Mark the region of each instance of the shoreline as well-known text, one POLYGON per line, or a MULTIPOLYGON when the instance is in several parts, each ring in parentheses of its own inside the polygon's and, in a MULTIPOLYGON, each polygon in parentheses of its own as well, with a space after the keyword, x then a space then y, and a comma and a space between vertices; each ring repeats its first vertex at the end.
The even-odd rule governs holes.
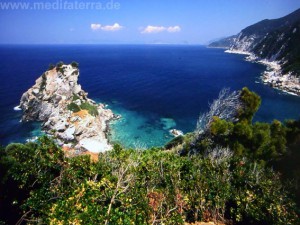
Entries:
POLYGON ((102 103, 97 103, 93 100, 88 98, 88 94, 82 89, 80 84, 78 84, 79 70, 75 63, 67 65, 62 64, 48 70, 36 80, 35 84, 22 95, 19 106, 13 108, 15 110, 22 109, 23 112, 22 121, 40 121, 42 130, 48 135, 53 137, 58 145, 62 147, 66 154, 70 156, 81 154, 88 152, 95 154, 111 150, 113 147, 107 136, 110 121, 119 117, 115 114, 102 103))
POLYGON ((267 67, 265 71, 260 76, 262 83, 268 85, 273 88, 281 91, 288 94, 300 97, 300 79, 294 76, 290 73, 286 74, 283 74, 282 71, 280 63, 277 61, 272 61, 265 59, 261 59, 253 54, 254 53, 238 50, 226 50, 225 53, 234 54, 246 55, 246 56, 245 60, 250 62, 257 63, 261 64, 267 67))

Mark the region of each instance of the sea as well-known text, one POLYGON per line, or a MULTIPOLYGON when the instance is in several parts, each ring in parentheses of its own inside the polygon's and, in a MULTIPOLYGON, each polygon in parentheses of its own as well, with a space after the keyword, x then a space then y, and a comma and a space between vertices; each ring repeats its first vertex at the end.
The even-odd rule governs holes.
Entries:
POLYGON ((0 45, 0 145, 6 145, 13 142, 23 142, 43 134, 38 122, 21 123, 22 112, 13 109, 19 105, 21 95, 34 84, 36 79, 46 71, 50 63, 55 64, 60 61, 67 63, 74 61, 79 63, 80 73, 79 82, 84 90, 89 93, 89 98, 106 104, 113 112, 122 116, 120 120, 111 122, 109 140, 114 143, 119 143, 128 148, 146 148, 158 146, 162 146, 174 137, 169 133, 170 129, 177 129, 187 133, 195 130, 198 116, 209 109, 209 105, 218 95, 223 88, 229 88, 233 91, 246 87, 260 95, 262 99, 262 104, 253 121, 270 122, 276 119, 281 121, 300 118, 300 97, 289 95, 263 84, 260 79, 261 74, 267 68, 263 65, 244 61, 245 56, 241 55, 224 53, 223 49, 208 48, 204 46, 176 45, 5 45, 0 45))

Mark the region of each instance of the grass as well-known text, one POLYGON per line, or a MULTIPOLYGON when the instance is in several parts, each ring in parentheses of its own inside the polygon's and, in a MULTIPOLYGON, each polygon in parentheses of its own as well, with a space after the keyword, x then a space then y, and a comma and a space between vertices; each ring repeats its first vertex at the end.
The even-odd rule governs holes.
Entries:
MULTIPOLYGON (((82 103, 80 106, 79 106, 73 102, 69 104, 67 108, 69 108, 67 109, 75 113, 76 113, 82 110, 87 110, 90 115, 94 116, 98 116, 99 114, 97 108, 98 107, 87 102, 82 103)), ((73 98, 74 100, 74 95, 73 98)))

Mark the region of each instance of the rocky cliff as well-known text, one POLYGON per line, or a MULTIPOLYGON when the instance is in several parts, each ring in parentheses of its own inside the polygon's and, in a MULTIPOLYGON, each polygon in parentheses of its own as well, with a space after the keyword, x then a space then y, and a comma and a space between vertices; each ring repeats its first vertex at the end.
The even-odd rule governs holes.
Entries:
POLYGON ((106 133, 108 128, 107 123, 115 117, 111 110, 105 108, 104 104, 97 104, 92 100, 87 97, 87 93, 83 91, 81 87, 78 83, 79 70, 77 64, 65 65, 61 63, 53 67, 36 80, 35 84, 26 92, 21 96, 20 107, 23 111, 22 121, 41 121, 43 130, 49 135, 53 136, 61 146, 71 154, 80 154, 87 151, 97 153, 109 150, 111 147, 106 137, 106 133))
POLYGON ((230 50, 227 52, 236 53, 245 53, 250 55, 249 60, 253 61, 257 61, 269 66, 269 71, 263 75, 263 81, 269 84, 274 87, 281 89, 294 94, 300 95, 300 14, 300 8, 294 12, 282 18, 270 20, 267 19, 250 26, 244 29, 238 34, 235 36, 212 43, 208 46, 213 47, 218 47, 222 45, 230 50), (223 44, 227 42, 227 47, 223 44))

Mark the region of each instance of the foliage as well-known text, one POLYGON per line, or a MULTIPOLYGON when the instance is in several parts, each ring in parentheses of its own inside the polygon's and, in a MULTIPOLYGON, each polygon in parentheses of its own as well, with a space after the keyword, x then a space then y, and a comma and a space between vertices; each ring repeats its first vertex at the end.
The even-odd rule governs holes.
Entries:
POLYGON ((2 174, 1 179, 1 199, 2 203, 7 204, 3 207, 8 211, 0 216, 5 218, 9 224, 13 224, 14 219, 19 215, 26 212, 25 209, 29 205, 34 205, 30 210, 30 217, 37 217, 44 214, 48 208, 48 201, 52 196, 49 195, 49 185, 59 174, 59 172, 64 162, 64 155, 60 148, 59 149, 53 141, 46 137, 41 137, 37 143, 17 144, 11 144, 1 151, 0 161, 2 174))
MULTIPOLYGON (((93 105, 86 101, 86 102, 81 103, 81 105, 80 106, 73 102, 70 103, 67 107, 68 109, 69 110, 76 113, 77 112, 81 111, 82 110, 86 110, 88 111, 90 115, 94 116, 98 116, 99 115, 98 111, 97 106, 93 105)), ((77 98, 74 94, 73 99, 74 102, 74 99, 77 99, 78 95, 77 98)))
POLYGON ((178 136, 173 139, 165 145, 165 149, 170 149, 175 147, 183 143, 184 141, 184 136, 180 135, 181 136, 178 136))
POLYGON ((300 73, 300 47, 299 43, 300 33, 299 28, 300 30, 300 26, 299 15, 298 17, 298 21, 292 24, 288 25, 289 23, 285 24, 288 26, 283 26, 269 33, 257 44, 253 50, 255 54, 262 58, 266 58, 270 59, 275 56, 277 61, 282 61, 282 72, 285 74, 291 73, 299 77, 300 73))
POLYGON ((79 63, 75 62, 74 60, 71 64, 72 67, 74 68, 78 68, 79 67, 79 63))
POLYGON ((75 101, 80 99, 80 97, 78 95, 74 94, 73 93, 72 101, 75 101))
POLYGON ((81 109, 84 110, 88 110, 89 114, 93 115, 94 116, 98 116, 99 112, 98 114, 97 106, 93 105, 86 101, 87 102, 83 102, 80 106, 81 109))
POLYGON ((45 73, 43 73, 41 77, 42 77, 42 81, 39 89, 40 91, 44 90, 47 82, 47 78, 45 73))
POLYGON ((214 122, 212 123, 210 131, 211 131, 211 142, 213 146, 218 145, 226 147, 228 146, 230 149, 234 150, 236 155, 247 156, 253 159, 262 161, 269 162, 279 159, 286 153, 286 146, 287 142, 286 127, 276 120, 272 124, 262 123, 249 124, 245 122, 232 123, 216 118, 214 122))
POLYGON ((243 88, 241 94, 240 98, 243 104, 243 107, 240 109, 239 114, 238 116, 240 121, 244 122, 251 123, 255 113, 256 113, 259 108, 261 103, 261 99, 260 98, 256 93, 252 92, 247 88, 243 88))
MULTIPOLYGON (((31 224, 142 224, 181 224, 185 222, 206 221, 240 222, 252 224, 296 224, 298 220, 295 205, 282 185, 278 175, 271 170, 243 158, 228 156, 219 161, 214 157, 204 157, 197 155, 183 157, 169 151, 163 151, 159 149, 140 150, 126 150, 116 144, 113 150, 99 155, 99 162, 92 162, 87 155, 71 158, 64 158, 63 153, 49 138, 42 137, 38 143, 14 144, 7 146, 1 156, 1 168, 5 167, 2 183, 2 187, 6 186, 9 181, 13 181, 16 189, 23 191, 23 199, 16 205, 22 208, 19 212, 19 218, 23 214, 22 220, 27 221, 31 224)), ((16 193, 10 193, 11 201, 16 193)), ((1 193, 1 197, 8 198, 1 193)), ((2 219, 8 219, 3 215, 2 219)))
POLYGON ((297 202, 300 206, 300 166, 299 162, 300 154, 300 120, 296 121, 288 120, 290 121, 286 121, 286 127, 287 153, 283 155, 282 159, 273 164, 274 168, 282 173, 283 181, 285 183, 290 183, 291 187, 293 188, 292 192, 295 193, 297 202))
POLYGON ((61 61, 57 63, 56 66, 56 71, 59 72, 63 74, 64 72, 64 70, 62 66, 65 64, 63 63, 65 62, 61 61))
POLYGON ((65 62, 61 61, 56 64, 56 68, 60 69, 58 68, 60 68, 65 64, 63 63, 65 62))
POLYGON ((75 113, 80 111, 81 110, 79 106, 73 102, 71 103, 67 106, 68 110, 69 110, 75 113))

